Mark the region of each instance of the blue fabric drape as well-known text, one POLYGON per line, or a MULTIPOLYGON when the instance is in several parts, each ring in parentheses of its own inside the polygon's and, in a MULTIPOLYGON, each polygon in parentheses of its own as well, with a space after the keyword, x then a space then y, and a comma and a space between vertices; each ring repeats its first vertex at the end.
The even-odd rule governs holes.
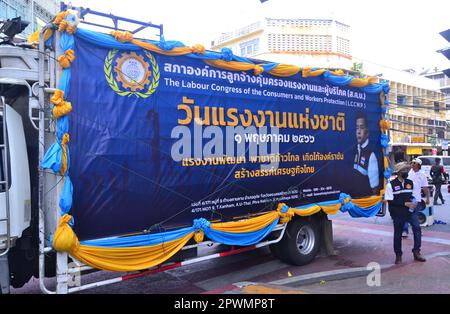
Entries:
POLYGON ((52 172, 58 173, 60 172, 62 164, 62 150, 61 143, 57 139, 50 147, 45 154, 42 161, 41 162, 41 167, 45 169, 50 169, 54 171, 52 172))
POLYGON ((272 232, 280 219, 276 219, 274 222, 264 228, 257 231, 250 232, 244 233, 228 233, 211 229, 204 230, 206 236, 213 241, 223 244, 229 245, 246 246, 255 244, 259 242, 272 232))
MULTIPOLYGON (((62 166, 62 140, 65 133, 69 132, 68 116, 63 116, 57 119, 56 141, 55 142, 46 153, 41 163, 41 167, 45 169, 52 169, 57 174, 59 174, 62 166)), ((72 204, 73 186, 69 176, 70 160, 70 152, 69 145, 66 143, 67 161, 67 169, 64 175, 64 185, 60 197, 59 204, 62 216, 70 211, 72 204)), ((66 99, 69 92, 71 73, 70 67, 62 69, 60 80, 57 87, 64 92, 64 99, 66 99)), ((66 32, 62 32, 60 39, 60 48, 64 54, 70 49, 74 49, 74 38, 73 34, 69 34, 66 32)), ((68 15, 65 20, 73 20, 74 16, 68 15)))
POLYGON ((376 205, 373 206, 368 208, 362 208, 357 206, 350 202, 348 204, 341 207, 341 211, 344 212, 348 212, 352 218, 367 218, 375 216, 381 209, 382 205, 382 203, 381 202, 376 205))
POLYGON ((59 204, 61 211, 61 215, 63 215, 69 212, 72 206, 73 185, 69 176, 67 174, 64 179, 63 189, 62 190, 60 198, 59 204))
POLYGON ((165 242, 169 242, 174 240, 179 239, 194 231, 194 227, 189 227, 171 231, 158 233, 154 234, 149 234, 137 235, 126 237, 121 237, 81 241, 80 244, 84 245, 106 247, 127 247, 148 246, 160 244, 165 242))

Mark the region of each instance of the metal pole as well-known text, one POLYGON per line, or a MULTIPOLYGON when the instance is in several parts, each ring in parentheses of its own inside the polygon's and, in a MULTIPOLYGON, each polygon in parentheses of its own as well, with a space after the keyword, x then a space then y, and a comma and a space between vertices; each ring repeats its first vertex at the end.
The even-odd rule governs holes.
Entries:
MULTIPOLYGON (((39 73, 38 75, 39 89, 39 96, 38 94, 40 108, 39 113, 39 162, 43 159, 45 147, 45 116, 44 112, 45 104, 44 90, 45 84, 44 79, 45 69, 44 71, 45 59, 45 53, 44 32, 53 25, 48 24, 42 28, 39 37, 38 69, 39 73)), ((48 294, 54 294, 55 292, 48 290, 45 286, 44 280, 45 278, 45 228, 44 195, 44 173, 40 167, 38 168, 39 190, 38 196, 39 218, 39 283, 41 291, 48 294)))
MULTIPOLYGON (((68 269, 68 254, 64 252, 57 252, 56 269, 57 281, 56 294, 68 294, 68 282, 69 278, 68 269)), ((60 44, 61 32, 55 32, 55 48, 56 58, 63 54, 60 44)), ((57 181, 59 182, 56 189, 56 197, 59 201, 60 197, 60 192, 62 188, 62 181, 57 174, 57 181)), ((61 217, 60 212, 58 204, 55 209, 56 221, 58 222, 61 217)), ((60 80, 60 72, 58 69, 56 72, 56 85, 60 80)), ((59 204, 59 202, 56 203, 59 204)))
POLYGON ((31 3, 31 26, 32 30, 31 33, 34 33, 35 32, 34 21, 34 9, 35 5, 34 0, 32 0, 31 3))

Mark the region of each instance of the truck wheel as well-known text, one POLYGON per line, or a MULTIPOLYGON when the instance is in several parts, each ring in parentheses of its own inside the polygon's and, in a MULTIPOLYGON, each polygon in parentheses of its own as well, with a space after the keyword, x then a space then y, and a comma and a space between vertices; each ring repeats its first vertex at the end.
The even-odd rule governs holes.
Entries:
POLYGON ((288 223, 285 234, 279 244, 280 253, 280 259, 288 263, 299 266, 310 263, 316 256, 320 247, 320 228, 319 223, 310 217, 308 218, 298 218, 288 223))

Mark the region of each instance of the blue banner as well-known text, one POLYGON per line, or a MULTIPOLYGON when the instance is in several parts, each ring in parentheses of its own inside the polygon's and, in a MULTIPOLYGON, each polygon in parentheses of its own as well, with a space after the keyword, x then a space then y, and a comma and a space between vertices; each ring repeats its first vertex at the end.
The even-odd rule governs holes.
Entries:
POLYGON ((74 47, 76 58, 72 65, 69 97, 73 108, 70 117, 71 178, 73 185, 73 215, 76 221, 75 230, 80 240, 151 230, 158 231, 192 225, 193 219, 204 217, 211 221, 226 221, 274 209, 281 201, 292 207, 304 204, 338 199, 341 191, 355 198, 378 194, 383 185, 383 156, 380 141, 381 133, 379 123, 382 114, 379 93, 370 93, 358 88, 333 85, 322 76, 302 78, 301 73, 287 78, 278 78, 265 73, 256 76, 252 73, 222 70, 209 65, 202 60, 183 56, 166 56, 142 50, 125 51, 95 46, 78 37, 74 47))

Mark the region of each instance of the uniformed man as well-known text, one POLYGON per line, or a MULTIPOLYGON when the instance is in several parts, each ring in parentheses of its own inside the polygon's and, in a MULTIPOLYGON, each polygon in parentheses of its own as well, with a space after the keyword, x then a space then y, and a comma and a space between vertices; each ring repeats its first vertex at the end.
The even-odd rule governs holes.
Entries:
MULTIPOLYGON (((428 185, 428 181, 426 176, 421 170, 422 161, 418 158, 411 160, 411 169, 409 172, 408 177, 413 183, 413 196, 417 202, 417 205, 412 215, 418 215, 419 212, 423 210, 429 205, 430 201, 430 195, 428 185), (426 197, 426 203, 422 198, 422 190, 426 197)), ((404 238, 408 236, 408 228, 409 224, 405 223, 403 234, 404 238)))
POLYGON ((367 116, 362 112, 358 112, 356 119, 356 129, 357 149, 355 155, 353 167, 356 173, 354 185, 358 188, 359 196, 378 195, 380 190, 379 166, 377 158, 369 142, 369 132, 367 116))
POLYGON ((394 228, 394 251, 396 255, 395 264, 400 264, 402 261, 402 232, 405 222, 409 222, 411 224, 414 236, 414 246, 412 252, 413 252, 414 260, 422 262, 427 260, 420 255, 421 241, 421 230, 417 215, 413 215, 416 206, 418 201, 413 196, 413 189, 414 185, 412 181, 408 179, 408 172, 410 169, 410 165, 405 162, 396 164, 395 171, 397 177, 389 182, 386 187, 385 200, 388 202, 390 214, 393 220, 394 228))

